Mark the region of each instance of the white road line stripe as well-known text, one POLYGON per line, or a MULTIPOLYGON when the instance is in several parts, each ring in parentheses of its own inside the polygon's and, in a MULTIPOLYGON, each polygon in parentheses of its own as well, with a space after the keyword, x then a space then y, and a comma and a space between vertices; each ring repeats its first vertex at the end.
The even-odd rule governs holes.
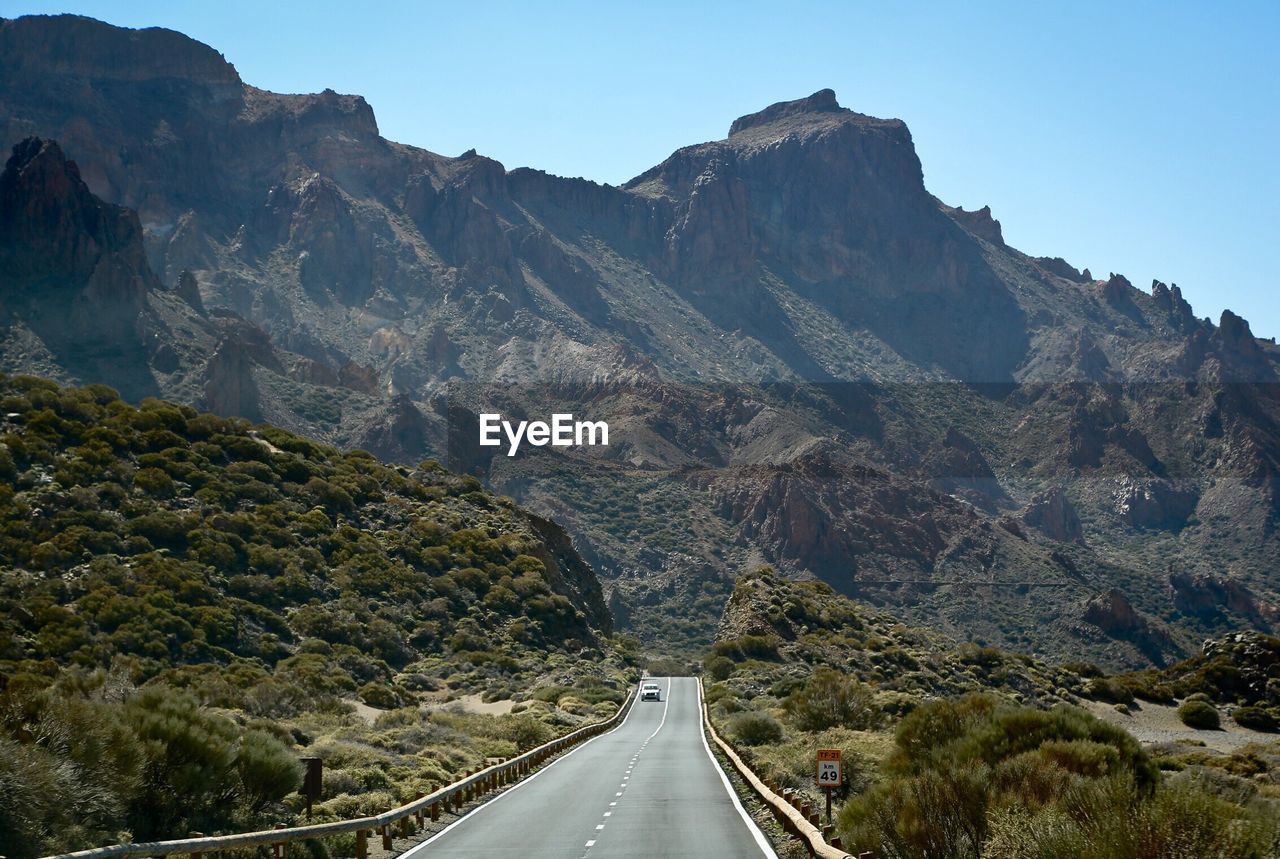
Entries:
POLYGON ((609 731, 590 738, 564 754, 559 756, 533 774, 473 809, 431 837, 402 854, 398 859, 411 859, 417 853, 475 814, 492 806, 499 801, 525 786, 559 763, 585 748, 597 740, 610 735, 624 727, 635 711, 636 698, 633 700, 623 721, 609 731))
POLYGON ((762 852, 767 859, 779 859, 767 839, 750 816, 743 807, 737 794, 718 761, 712 753, 707 740, 702 711, 702 681, 698 677, 698 731, 704 748, 731 799, 734 806, 751 833, 762 852))
POLYGON ((654 731, 643 743, 642 748, 660 732, 665 723, 668 712, 671 694, 672 681, 669 677, 668 682, 666 698, 664 705, 663 716, 658 726, 654 731))

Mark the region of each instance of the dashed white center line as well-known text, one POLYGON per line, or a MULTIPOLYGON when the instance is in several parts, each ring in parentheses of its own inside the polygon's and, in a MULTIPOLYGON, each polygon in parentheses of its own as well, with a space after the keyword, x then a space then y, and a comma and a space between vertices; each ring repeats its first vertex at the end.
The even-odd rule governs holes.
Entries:
MULTIPOLYGON (((669 702, 670 685, 669 685, 667 702, 663 709, 663 713, 657 729, 642 743, 639 749, 631 759, 626 769, 619 791, 615 792, 615 797, 620 798, 627 787, 631 775, 640 755, 645 749, 649 741, 653 739, 665 724, 669 702)), ((596 844, 596 840, 588 840, 585 845, 588 850, 596 844)), ((602 831, 605 827, 605 823, 596 825, 596 831, 602 831)), ((607 811, 602 814, 606 819, 612 816, 613 811, 607 811)), ((618 804, 617 799, 609 803, 610 808, 615 808, 618 804)))

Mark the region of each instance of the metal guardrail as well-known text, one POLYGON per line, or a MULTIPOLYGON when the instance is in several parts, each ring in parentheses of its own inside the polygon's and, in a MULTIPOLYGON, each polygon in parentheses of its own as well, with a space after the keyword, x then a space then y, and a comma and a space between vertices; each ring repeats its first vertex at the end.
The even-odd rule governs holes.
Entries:
MULTIPOLYGON (((776 792, 775 787, 757 775, 742 759, 733 747, 719 736, 711 722, 705 699, 702 694, 702 680, 698 678, 701 715, 708 734, 744 780, 768 807, 782 826, 805 845, 811 855, 820 859, 855 859, 842 849, 839 838, 834 835, 831 826, 821 827, 818 809, 792 791, 776 792)), ((870 859, 871 854, 862 854, 858 859, 870 859)))
POLYGON ((637 686, 632 688, 614 716, 577 729, 564 736, 508 760, 484 768, 462 779, 382 814, 348 820, 219 836, 199 837, 166 841, 125 843, 52 856, 43 859, 105 859, 122 856, 164 856, 187 853, 198 859, 207 853, 264 845, 279 846, 290 842, 356 832, 356 859, 367 859, 367 838, 374 830, 380 833, 384 849, 391 849, 392 827, 398 823, 400 835, 408 835, 414 824, 421 825, 427 816, 437 821, 441 811, 450 808, 457 810, 470 800, 517 781, 547 760, 572 747, 615 726, 622 720, 635 699, 637 686))

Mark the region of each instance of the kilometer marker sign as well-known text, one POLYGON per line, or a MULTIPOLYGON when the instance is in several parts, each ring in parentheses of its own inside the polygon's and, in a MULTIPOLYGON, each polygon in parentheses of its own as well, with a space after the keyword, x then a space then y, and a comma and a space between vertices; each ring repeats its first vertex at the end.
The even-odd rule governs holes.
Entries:
POLYGON ((816 778, 818 787, 829 790, 840 787, 842 780, 842 752, 838 749, 817 749, 817 765, 816 778))

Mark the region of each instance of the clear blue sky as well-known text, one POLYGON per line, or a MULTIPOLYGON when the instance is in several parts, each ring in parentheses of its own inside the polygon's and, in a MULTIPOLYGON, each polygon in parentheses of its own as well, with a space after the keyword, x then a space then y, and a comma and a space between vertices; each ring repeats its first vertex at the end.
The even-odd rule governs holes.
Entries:
POLYGON ((367 97, 386 137, 450 155, 474 148, 505 163, 618 184, 657 162, 679 146, 722 137, 736 116, 828 86, 843 105, 865 113, 904 118, 912 130, 930 189, 947 203, 973 208, 990 203, 1009 243, 1035 255, 1058 255, 1101 276, 1120 271, 1145 290, 1153 277, 1180 284, 1199 315, 1215 318, 1227 306, 1249 319, 1259 336, 1280 336, 1277 266, 1280 245, 1280 2, 1089 3, 921 3, 545 3, 173 2, 19 2, 0 0, 0 15, 73 11, 125 26, 164 26, 184 32, 221 50, 250 84, 280 92, 314 92, 326 87, 367 97))

